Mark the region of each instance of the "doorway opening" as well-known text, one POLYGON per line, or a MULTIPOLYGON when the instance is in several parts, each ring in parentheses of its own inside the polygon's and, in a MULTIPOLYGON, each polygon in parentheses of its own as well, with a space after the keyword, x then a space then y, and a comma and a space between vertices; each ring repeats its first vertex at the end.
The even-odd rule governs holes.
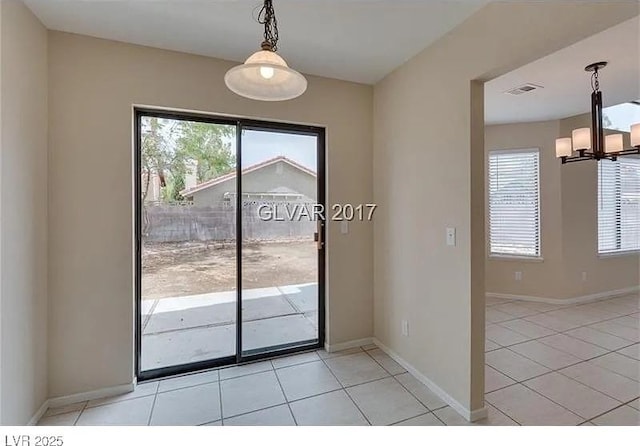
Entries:
POLYGON ((139 381, 248 361, 321 347, 324 342, 324 280, 325 130, 317 127, 159 110, 136 108, 135 113, 136 345, 136 371, 139 381))

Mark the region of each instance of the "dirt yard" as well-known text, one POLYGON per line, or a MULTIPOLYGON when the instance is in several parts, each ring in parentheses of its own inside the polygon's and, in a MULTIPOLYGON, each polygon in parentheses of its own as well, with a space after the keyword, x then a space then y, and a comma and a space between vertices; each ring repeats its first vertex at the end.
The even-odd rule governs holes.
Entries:
MULTIPOLYGON (((187 243, 146 243, 143 247, 143 267, 142 290, 143 299, 154 299, 235 290, 236 286, 236 244, 212 244, 189 242, 187 243)), ((245 244, 243 248, 243 284, 246 289, 313 282, 317 280, 317 257, 316 244, 312 241, 289 241, 287 242, 266 242, 245 244)))

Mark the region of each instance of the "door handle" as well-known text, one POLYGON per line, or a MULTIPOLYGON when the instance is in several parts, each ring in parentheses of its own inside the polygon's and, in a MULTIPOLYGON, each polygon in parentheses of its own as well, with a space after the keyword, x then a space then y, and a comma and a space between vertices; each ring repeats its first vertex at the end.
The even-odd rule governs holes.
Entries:
POLYGON ((324 245, 323 235, 324 227, 324 223, 320 221, 318 221, 317 226, 318 224, 317 231, 319 231, 314 234, 314 240, 317 244, 317 249, 319 250, 323 249, 324 245))

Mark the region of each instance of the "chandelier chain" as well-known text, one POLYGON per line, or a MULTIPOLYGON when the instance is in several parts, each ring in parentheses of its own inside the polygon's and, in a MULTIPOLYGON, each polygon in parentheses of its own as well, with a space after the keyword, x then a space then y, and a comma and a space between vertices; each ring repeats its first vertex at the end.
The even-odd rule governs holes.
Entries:
POLYGON ((274 10, 272 0, 265 0, 263 5, 258 14, 258 22, 264 26, 264 41, 269 44, 272 51, 277 51, 278 47, 277 48, 278 38, 279 38, 277 21, 274 10))
POLYGON ((599 78, 598 69, 596 68, 593 73, 591 78, 591 82, 592 88, 594 92, 598 92, 600 84, 599 83, 599 78))

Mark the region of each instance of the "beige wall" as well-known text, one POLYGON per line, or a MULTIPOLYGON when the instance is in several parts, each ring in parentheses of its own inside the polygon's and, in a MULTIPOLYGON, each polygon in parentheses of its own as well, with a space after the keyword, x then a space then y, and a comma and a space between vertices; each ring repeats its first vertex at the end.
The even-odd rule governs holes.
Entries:
POLYGON ((555 156, 555 138, 569 136, 573 128, 590 127, 590 114, 559 120, 542 122, 486 126, 485 143, 486 152, 496 149, 527 148, 540 148, 541 242, 542 262, 488 258, 486 266, 486 292, 492 293, 556 299, 572 298, 632 288, 640 285, 638 253, 618 256, 597 256, 597 163, 587 162, 563 165, 555 156), (522 281, 515 281, 515 271, 522 271, 522 281), (582 272, 587 272, 587 280, 582 279, 582 272))
POLYGON ((637 2, 578 3, 555 2, 492 3, 434 44, 413 58, 376 85, 374 91, 374 199, 379 205, 374 231, 374 294, 375 336, 458 402, 462 408, 473 411, 483 407, 484 291, 484 256, 478 254, 484 249, 483 158, 483 115, 477 103, 483 97, 474 79, 487 80, 548 54, 638 14, 637 2), (457 247, 447 247, 445 241, 445 227, 457 227, 457 247), (401 336, 402 319, 409 321, 409 337, 401 336))
POLYGON ((47 30, 21 2, 4 0, 0 3, 1 38, 0 61, 0 107, 2 111, 0 130, 0 206, 2 218, 0 240, 0 298, 1 356, 2 372, 0 384, 1 392, 1 425, 25 425, 47 399, 47 170, 47 30))
MULTIPOLYGON (((486 264, 486 292, 491 293, 543 297, 548 298, 557 298, 565 296, 562 251, 562 230, 561 164, 555 156, 555 139, 559 137, 559 122, 555 121, 487 126, 485 130, 485 144, 486 156, 492 150, 526 148, 538 148, 540 155, 540 206, 541 228, 541 254, 544 261, 502 259, 498 257, 488 257, 486 264), (515 281, 515 271, 522 271, 522 281, 515 281)), ((487 237, 486 256, 489 249, 487 237)))
MULTIPOLYGON (((142 104, 314 124, 327 126, 328 203, 367 203, 372 201, 372 87, 310 76, 308 92, 299 99, 281 103, 261 103, 240 98, 227 90, 223 82, 224 73, 234 64, 225 61, 51 31, 49 35, 50 103, 49 107, 50 205, 50 355, 49 380, 51 396, 67 395, 131 382, 133 375, 134 341, 132 170, 132 104, 142 104)), ((338 225, 330 222, 328 237, 328 342, 333 344, 372 336, 373 329, 372 280, 372 223, 352 223, 349 235, 340 235, 338 225)))

